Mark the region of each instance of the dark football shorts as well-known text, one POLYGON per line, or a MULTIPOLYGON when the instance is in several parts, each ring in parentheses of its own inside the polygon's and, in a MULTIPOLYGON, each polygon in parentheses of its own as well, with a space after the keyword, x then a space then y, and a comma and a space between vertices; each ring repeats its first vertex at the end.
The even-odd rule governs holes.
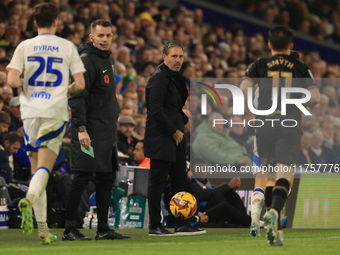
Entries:
POLYGON ((262 165, 269 165, 274 166, 278 163, 290 166, 296 164, 299 158, 301 138, 301 133, 298 129, 283 128, 281 129, 268 130, 265 132, 261 132, 258 134, 256 134, 258 154, 262 165))

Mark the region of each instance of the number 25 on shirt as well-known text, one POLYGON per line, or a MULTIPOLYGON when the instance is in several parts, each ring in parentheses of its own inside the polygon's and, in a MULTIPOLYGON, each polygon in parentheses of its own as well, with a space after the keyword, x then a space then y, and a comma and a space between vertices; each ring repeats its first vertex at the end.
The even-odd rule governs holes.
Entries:
POLYGON ((47 59, 47 66, 44 57, 30 56, 26 58, 28 62, 32 62, 35 61, 40 63, 39 67, 35 72, 28 80, 28 85, 31 86, 38 86, 55 87, 59 86, 62 82, 63 77, 62 73, 58 70, 57 69, 53 69, 53 63, 60 64, 63 62, 63 58, 49 57, 47 59), (47 82, 42 81, 38 81, 36 80, 46 69, 46 73, 56 75, 57 77, 56 81, 45 81, 47 82))

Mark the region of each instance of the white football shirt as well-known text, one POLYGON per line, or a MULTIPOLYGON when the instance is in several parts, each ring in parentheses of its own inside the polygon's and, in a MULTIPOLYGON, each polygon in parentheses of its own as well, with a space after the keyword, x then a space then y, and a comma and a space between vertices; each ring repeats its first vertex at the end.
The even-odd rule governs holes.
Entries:
POLYGON ((6 69, 12 68, 24 73, 24 81, 22 91, 20 95, 20 108, 22 119, 42 117, 64 121, 68 121, 67 104, 67 95, 69 83, 69 78, 70 70, 72 75, 86 71, 83 63, 74 44, 67 40, 51 34, 41 34, 32 39, 28 39, 19 44, 15 51, 12 59, 6 69))

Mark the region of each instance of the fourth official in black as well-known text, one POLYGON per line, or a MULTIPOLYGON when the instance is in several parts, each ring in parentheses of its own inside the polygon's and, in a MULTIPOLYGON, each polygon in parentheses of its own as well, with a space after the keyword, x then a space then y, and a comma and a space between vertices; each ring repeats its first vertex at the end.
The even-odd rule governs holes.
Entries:
POLYGON ((69 105, 72 111, 72 137, 71 142, 72 154, 71 169, 76 173, 68 196, 66 218, 66 228, 62 238, 63 241, 77 241, 92 240, 79 232, 76 228, 76 222, 77 210, 82 194, 90 179, 92 179, 94 172, 96 177, 96 203, 97 209, 98 227, 95 240, 104 240, 125 239, 130 237, 121 235, 109 229, 108 220, 108 210, 110 202, 112 190, 118 168, 116 143, 117 139, 117 120, 119 112, 119 106, 116 97, 116 87, 113 67, 114 63, 109 50, 113 38, 111 22, 104 20, 96 20, 91 25, 90 42, 79 47, 79 52, 86 69, 86 73, 84 74, 86 87, 82 92, 76 95, 72 95, 69 100, 69 105), (93 147, 94 157, 83 152, 82 148, 88 150, 90 145, 93 147))

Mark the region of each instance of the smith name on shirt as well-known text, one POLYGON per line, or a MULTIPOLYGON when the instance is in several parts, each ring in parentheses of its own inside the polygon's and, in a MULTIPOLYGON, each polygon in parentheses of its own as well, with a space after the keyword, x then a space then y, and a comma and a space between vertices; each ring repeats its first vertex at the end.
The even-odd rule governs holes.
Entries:
POLYGON ((52 46, 46 45, 43 45, 39 46, 34 46, 34 51, 48 51, 55 52, 53 51, 59 52, 59 47, 52 46))

